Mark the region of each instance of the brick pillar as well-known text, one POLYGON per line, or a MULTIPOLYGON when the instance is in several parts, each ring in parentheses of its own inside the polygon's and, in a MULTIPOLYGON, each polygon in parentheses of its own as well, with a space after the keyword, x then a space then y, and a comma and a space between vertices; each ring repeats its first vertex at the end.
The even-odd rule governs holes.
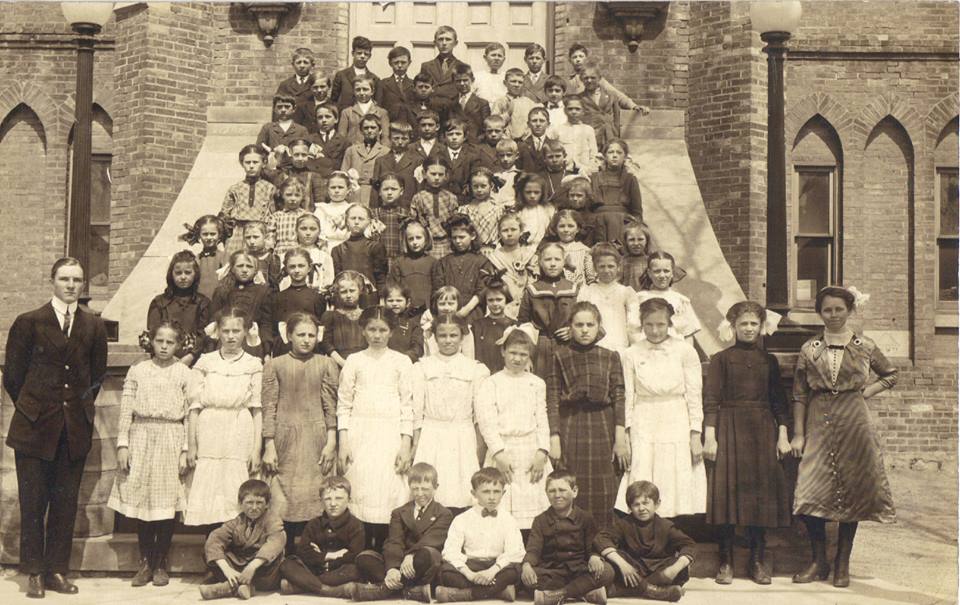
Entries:
POLYGON ((212 59, 212 5, 205 3, 139 3, 116 10, 116 58, 114 76, 118 104, 114 117, 114 139, 112 219, 110 265, 111 293, 117 288, 152 241, 182 187, 206 134, 206 114, 212 59))

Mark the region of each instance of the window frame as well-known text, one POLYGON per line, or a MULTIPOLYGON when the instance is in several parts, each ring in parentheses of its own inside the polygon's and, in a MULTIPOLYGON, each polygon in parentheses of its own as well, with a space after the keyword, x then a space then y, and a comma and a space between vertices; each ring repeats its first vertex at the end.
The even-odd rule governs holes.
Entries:
POLYGON ((941 166, 935 166, 935 185, 934 189, 935 205, 935 218, 934 241, 936 249, 936 260, 934 268, 934 290, 937 311, 943 311, 955 314, 960 308, 960 302, 940 299, 940 260, 941 242, 947 240, 960 241, 960 233, 953 235, 942 235, 941 214, 943 200, 941 195, 942 187, 942 174, 947 173, 953 173, 960 183, 960 168, 956 166, 941 166))
POLYGON ((842 245, 842 219, 840 197, 840 167, 836 164, 801 163, 793 165, 792 182, 793 257, 790 269, 793 287, 791 289, 794 308, 809 310, 814 308, 814 297, 809 300, 799 299, 797 291, 797 285, 799 269, 800 245, 801 240, 811 241, 829 241, 829 261, 827 269, 827 284, 840 283, 842 279, 842 265, 841 261, 842 245), (800 232, 800 182, 802 173, 826 173, 829 177, 830 208, 829 221, 830 233, 800 232))

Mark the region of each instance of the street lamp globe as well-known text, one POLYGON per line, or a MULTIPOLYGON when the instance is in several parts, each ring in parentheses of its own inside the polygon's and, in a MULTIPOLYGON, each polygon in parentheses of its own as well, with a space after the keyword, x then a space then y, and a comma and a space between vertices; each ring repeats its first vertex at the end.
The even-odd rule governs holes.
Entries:
POLYGON ((752 29, 760 33, 775 32, 782 32, 791 34, 798 28, 802 11, 801 1, 797 0, 758 0, 750 3, 750 16, 752 29))
POLYGON ((61 9, 64 17, 74 30, 79 32, 86 31, 97 33, 109 19, 113 11, 114 2, 95 2, 73 1, 71 2, 61 2, 61 9))

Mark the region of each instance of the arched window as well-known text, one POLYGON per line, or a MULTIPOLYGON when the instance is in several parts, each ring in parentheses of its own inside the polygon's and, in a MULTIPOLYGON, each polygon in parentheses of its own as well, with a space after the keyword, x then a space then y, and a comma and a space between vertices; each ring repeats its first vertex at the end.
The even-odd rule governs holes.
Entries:
POLYGON ((937 146, 935 152, 937 209, 938 207, 937 240, 938 259, 937 268, 937 301, 939 306, 956 306, 958 299, 958 160, 957 156, 958 142, 958 120, 956 116, 943 130, 938 138, 937 146))

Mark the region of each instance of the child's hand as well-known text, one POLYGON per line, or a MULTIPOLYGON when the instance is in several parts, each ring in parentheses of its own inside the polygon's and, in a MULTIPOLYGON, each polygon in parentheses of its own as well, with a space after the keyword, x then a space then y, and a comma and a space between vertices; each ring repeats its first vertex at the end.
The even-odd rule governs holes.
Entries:
MULTIPOLYGON (((703 458, 715 462, 718 448, 718 443, 715 437, 707 435, 704 440, 702 451, 703 458)), ((789 454, 789 444, 787 444, 787 450, 789 454)), ((779 441, 778 446, 779 448, 779 441)))
POLYGON ((407 554, 402 561, 401 565, 399 570, 403 577, 410 579, 412 579, 415 577, 416 573, 414 565, 414 558, 413 554, 407 554))
POLYGON ((325 475, 330 474, 331 470, 332 470, 337 458, 335 441, 330 441, 322 449, 319 463, 321 473, 325 475))
POLYGON ((527 470, 530 479, 530 483, 534 484, 539 482, 543 476, 545 467, 547 460, 547 454, 542 450, 538 450, 535 454, 533 459, 527 470))
POLYGON ((613 450, 613 460, 621 470, 628 471, 630 467, 630 461, 631 455, 629 441, 619 435, 615 439, 613 450))
POLYGON ((246 585, 251 585, 256 571, 256 567, 248 564, 238 576, 238 580, 239 584, 246 585))
POLYGON ((476 584, 484 586, 488 586, 493 584, 497 571, 491 568, 475 573, 471 581, 476 584))
POLYGON ((395 459, 395 472, 398 474, 405 474, 409 469, 412 463, 412 452, 409 445, 403 444, 400 448, 395 459))
POLYGON ((554 467, 556 467, 560 464, 562 453, 560 439, 559 435, 555 434, 550 437, 550 448, 549 457, 554 467))
POLYGON ((805 435, 796 434, 790 443, 793 455, 797 458, 802 458, 803 451, 805 444, 805 435))
POLYGON ((599 580, 604 570, 604 561, 599 555, 591 555, 588 562, 588 570, 593 576, 595 580, 599 580))
POLYGON ((187 452, 186 461, 189 468, 192 469, 196 467, 197 453, 196 449, 194 447, 190 447, 187 452))
POLYGON ((269 170, 275 170, 278 168, 279 162, 275 153, 275 152, 268 153, 266 167, 269 170))
POLYGON ((640 587, 644 581, 638 572, 638 570, 626 561, 618 565, 626 585, 632 588, 640 587))
POLYGON ((125 473, 129 472, 129 451, 128 447, 121 446, 117 448, 117 462, 118 468, 121 472, 125 473))
POLYGON ((690 437, 690 451, 693 464, 701 462, 703 455, 703 448, 700 437, 700 433, 691 432, 690 437))
POLYGON ((249 456, 247 465, 249 474, 253 475, 259 472, 261 463, 260 456, 258 451, 253 451, 249 456))
POLYGON ((502 450, 493 456, 493 460, 496 467, 503 474, 508 485, 513 482, 513 468, 505 451, 506 450, 502 450))
POLYGON ((524 585, 530 588, 535 587, 538 581, 538 578, 535 571, 529 562, 524 562, 522 566, 521 579, 524 585))
POLYGON ((348 444, 345 439, 341 439, 339 449, 339 462, 340 472, 344 475, 352 464, 353 460, 352 453, 348 444))
POLYGON ((182 452, 179 456, 178 465, 178 470, 180 477, 186 474, 190 468, 187 457, 187 452, 182 452))
POLYGON ((221 570, 231 588, 235 588, 241 584, 240 577, 241 579, 241 573, 237 571, 228 565, 224 567, 226 568, 221 567, 221 570))
POLYGON ((778 439, 777 444, 777 449, 778 459, 782 459, 790 454, 792 450, 792 447, 790 442, 785 435, 781 435, 778 439))
POLYGON ((273 474, 277 472, 278 468, 278 459, 274 439, 268 439, 264 447, 264 451, 262 461, 263 466, 266 473, 273 474))
POLYGON ((403 585, 401 571, 395 567, 386 572, 384 583, 390 590, 397 590, 401 589, 403 585))
POLYGON ((635 105, 632 109, 637 112, 642 116, 647 116, 650 112, 650 107, 641 105, 635 105))
POLYGON ((559 340, 565 342, 570 339, 570 327, 564 327, 555 331, 554 336, 559 340))

